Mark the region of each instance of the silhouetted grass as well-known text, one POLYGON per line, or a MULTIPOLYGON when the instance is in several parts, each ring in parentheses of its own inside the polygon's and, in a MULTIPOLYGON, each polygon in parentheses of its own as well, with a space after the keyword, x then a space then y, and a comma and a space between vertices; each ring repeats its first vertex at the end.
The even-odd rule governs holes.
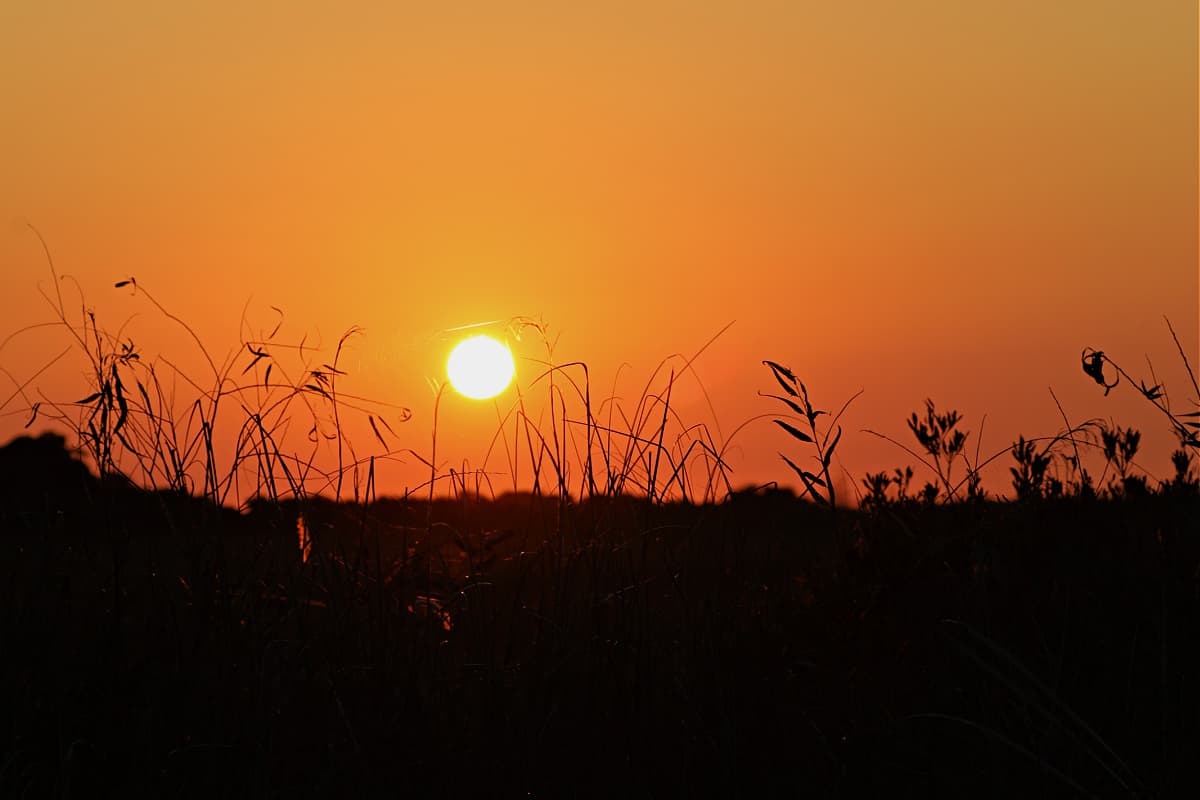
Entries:
MULTIPOLYGON (((94 384, 77 404, 28 399, 32 415, 52 414, 83 449, 92 470, 58 437, 20 438, 0 451, 0 796, 350 797, 979 796, 1192 796, 1200 786, 1192 760, 1200 738, 1200 552, 1195 413, 1174 410, 1156 385, 1138 389, 1170 417, 1180 438, 1173 479, 1153 483, 1137 465, 1138 433, 1098 419, 1018 442, 982 460, 959 414, 927 408, 907 421, 916 449, 893 439, 931 471, 927 489, 911 494, 912 467, 866 476, 860 508, 837 507, 831 477, 840 413, 825 427, 795 372, 767 361, 795 417, 782 420, 782 440, 814 448, 815 468, 798 455, 785 457, 804 481, 807 500, 781 489, 732 490, 724 455, 731 439, 679 419, 670 402, 675 384, 697 357, 664 360, 631 408, 611 396, 595 404, 586 364, 556 364, 544 327, 519 319, 513 326, 546 342, 545 369, 500 416, 493 451, 505 451, 506 471, 440 465, 433 422, 428 457, 398 446, 401 410, 350 395, 339 359, 277 342, 278 329, 253 338, 203 380, 164 379, 171 362, 144 363, 135 345, 67 312, 56 274, 50 305, 87 355, 94 384), (377 497, 375 464, 400 453, 424 460, 431 477, 403 497, 377 497), (978 474, 1008 456, 1015 498, 987 497, 978 474), (347 414, 364 414, 381 453, 356 447, 345 433, 347 414), (508 478, 530 491, 495 492, 491 483, 508 478), (190 401, 170 392, 181 380, 196 392, 190 401), (232 455, 220 455, 225 430, 234 433, 232 455), (338 465, 321 472, 322 448, 338 465), (1104 462, 1097 480, 1085 466, 1104 462)), ((1120 371, 1103 353, 1084 353, 1085 372, 1111 390, 1120 371)))
MULTIPOLYGON (((262 501, 242 515, 173 493, 147 493, 71 471, 79 486, 4 497, 3 610, 4 793, 92 794, 97 786, 145 796, 501 795, 652 796, 817 792, 825 794, 1022 793, 1038 787, 1065 793, 1177 795, 1196 783, 1191 758, 1200 710, 1192 679, 1199 665, 1195 494, 940 505, 894 503, 870 514, 846 510, 836 531, 822 510, 782 492, 735 494, 722 504, 652 503, 641 497, 600 497, 562 505, 557 498, 511 495, 492 500, 381 500, 365 505, 309 498, 302 510, 313 544, 306 562, 296 547, 297 500, 262 501)), ((28 472, 29 453, 12 453, 28 472)), ((39 441, 44 456, 60 443, 39 441)))

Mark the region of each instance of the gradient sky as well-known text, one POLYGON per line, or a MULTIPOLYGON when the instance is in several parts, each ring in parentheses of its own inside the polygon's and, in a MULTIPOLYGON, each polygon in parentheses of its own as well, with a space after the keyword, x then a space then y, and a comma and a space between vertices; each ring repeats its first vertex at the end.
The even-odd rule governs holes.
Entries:
MULTIPOLYGON (((1140 377, 1152 365, 1180 407, 1192 392, 1162 317, 1170 317, 1194 366, 1198 358, 1197 15, 1196 2, 801 2, 443 4, 44 2, 0 5, 0 336, 53 317, 37 290, 50 284, 34 224, 105 324, 134 338, 148 356, 161 351, 187 371, 203 369, 192 343, 144 300, 112 285, 132 274, 220 356, 239 347, 243 314, 251 330, 269 330, 284 309, 283 339, 330 345, 353 324, 366 330, 346 352, 347 390, 411 407, 400 445, 428 455, 433 396, 455 325, 539 315, 559 337, 555 358, 588 362, 599 395, 608 396, 622 362, 618 394, 632 399, 662 357, 695 350, 735 320, 696 364, 724 434, 775 406, 755 393, 773 388, 764 357, 792 365, 827 409, 865 389, 847 414, 841 464, 852 475, 913 462, 910 456, 860 431, 869 427, 907 441, 904 419, 927 398, 962 411, 972 432, 986 413, 982 453, 1062 427, 1051 386, 1074 421, 1096 416, 1143 428, 1144 466, 1165 476, 1174 440, 1146 403, 1122 388, 1106 398, 1078 369, 1082 346, 1102 348, 1140 377)), ((478 463, 497 424, 493 406, 447 397, 440 408, 441 461, 478 463)), ((743 428, 730 455, 738 485, 789 479, 776 451, 800 455, 767 420, 743 428)), ((5 398, 66 345, 62 333, 40 328, 8 341, 0 352, 5 398)), ((87 394, 79 365, 65 360, 33 383, 64 401, 87 394)), ((684 419, 713 423, 694 381, 684 379, 672 401, 684 419)), ((1 411, 0 441, 21 432, 28 406, 16 397, 1 411)), ((394 491, 423 478, 397 467, 385 487, 394 491)), ((993 488, 1007 485, 1007 457, 986 473, 993 488)), ((360 425, 360 450, 373 447, 360 425)))

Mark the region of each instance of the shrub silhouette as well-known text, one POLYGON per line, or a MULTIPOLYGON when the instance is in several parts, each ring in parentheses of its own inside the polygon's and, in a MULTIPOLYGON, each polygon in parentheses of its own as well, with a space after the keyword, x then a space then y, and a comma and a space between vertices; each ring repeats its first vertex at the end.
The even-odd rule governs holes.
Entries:
POLYGON ((49 514, 75 513, 86 507, 96 493, 98 481, 88 468, 75 454, 68 450, 65 438, 57 433, 48 432, 36 437, 22 436, 14 439, 0 449, 0 512, 7 516, 38 513, 49 514))

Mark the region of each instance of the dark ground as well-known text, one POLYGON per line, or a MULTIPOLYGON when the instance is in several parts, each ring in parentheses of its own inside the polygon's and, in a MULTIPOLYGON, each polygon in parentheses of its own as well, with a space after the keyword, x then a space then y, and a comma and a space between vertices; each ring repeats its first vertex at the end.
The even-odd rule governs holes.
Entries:
POLYGON ((103 483, 67 457, 60 440, 44 437, 0 449, 0 797, 337 797, 1200 796, 1200 499, 1187 493, 1136 498, 887 507, 872 514, 822 512, 786 493, 745 494, 718 506, 658 505, 623 498, 564 504, 553 498, 508 497, 492 502, 379 502, 365 508, 317 502, 256 505, 248 515, 215 508, 199 500, 103 483), (314 541, 308 562, 299 559, 297 515, 302 512, 314 541))

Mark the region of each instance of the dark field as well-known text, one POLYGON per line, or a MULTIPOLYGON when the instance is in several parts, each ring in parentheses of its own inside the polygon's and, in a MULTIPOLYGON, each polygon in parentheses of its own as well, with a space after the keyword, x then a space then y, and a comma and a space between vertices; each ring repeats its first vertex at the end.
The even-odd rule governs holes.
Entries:
POLYGON ((0 552, 0 797, 218 797, 1129 796, 1197 796, 1200 717, 1200 500, 1190 490, 1114 498, 892 505, 836 517, 783 491, 738 495, 719 505, 661 504, 618 498, 578 503, 520 495, 484 502, 262 503, 242 515, 175 494, 144 492, 94 478, 49 438, 18 441, 3 451, 0 552), (313 537, 309 558, 300 558, 298 514, 313 537))

